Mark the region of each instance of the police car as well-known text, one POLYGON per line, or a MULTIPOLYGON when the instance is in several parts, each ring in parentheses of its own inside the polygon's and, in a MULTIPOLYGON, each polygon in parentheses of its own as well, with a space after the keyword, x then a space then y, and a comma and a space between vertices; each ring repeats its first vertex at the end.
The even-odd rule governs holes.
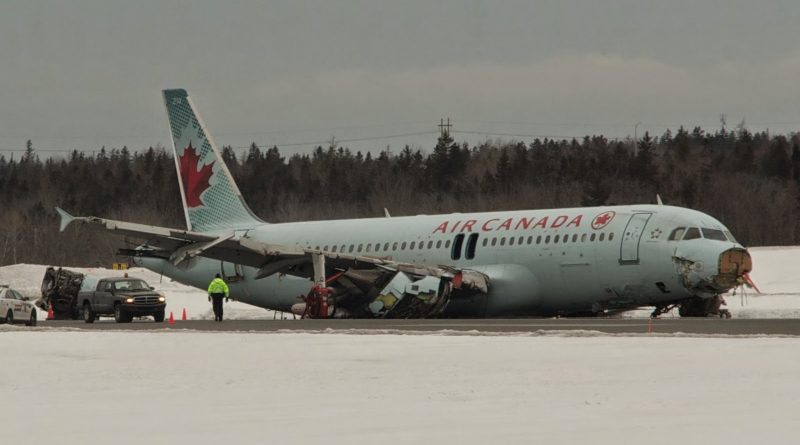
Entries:
POLYGON ((0 323, 24 323, 28 326, 35 326, 37 322, 37 315, 35 306, 18 292, 4 285, 0 285, 0 323))

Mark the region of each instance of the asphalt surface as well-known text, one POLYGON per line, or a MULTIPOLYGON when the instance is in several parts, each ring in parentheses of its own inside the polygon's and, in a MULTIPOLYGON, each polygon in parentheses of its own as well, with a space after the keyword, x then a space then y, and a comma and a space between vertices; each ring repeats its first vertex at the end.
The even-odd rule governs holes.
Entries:
POLYGON ((432 332, 445 330, 454 331, 475 331, 497 333, 587 330, 612 334, 679 333, 709 335, 775 335, 800 336, 800 319, 726 319, 668 318, 651 320, 645 319, 540 319, 522 318, 518 319, 425 319, 403 320, 228 320, 220 322, 196 320, 155 323, 151 319, 119 324, 109 320, 100 320, 92 324, 87 324, 80 321, 40 321, 39 327, 64 327, 91 330, 134 330, 141 331, 166 329, 229 332, 323 331, 371 330, 418 331, 432 332))

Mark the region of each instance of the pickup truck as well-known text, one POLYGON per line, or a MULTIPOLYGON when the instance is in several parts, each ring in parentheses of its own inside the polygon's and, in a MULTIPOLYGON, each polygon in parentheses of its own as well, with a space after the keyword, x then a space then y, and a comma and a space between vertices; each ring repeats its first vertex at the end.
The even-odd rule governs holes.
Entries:
POLYGON ((121 323, 131 322, 133 317, 152 316, 156 322, 164 322, 166 301, 163 294, 158 293, 142 279, 127 277, 105 278, 97 280, 86 277, 82 283, 81 290, 78 294, 77 305, 81 312, 83 320, 87 323, 92 323, 101 316, 113 316, 116 322, 121 323))

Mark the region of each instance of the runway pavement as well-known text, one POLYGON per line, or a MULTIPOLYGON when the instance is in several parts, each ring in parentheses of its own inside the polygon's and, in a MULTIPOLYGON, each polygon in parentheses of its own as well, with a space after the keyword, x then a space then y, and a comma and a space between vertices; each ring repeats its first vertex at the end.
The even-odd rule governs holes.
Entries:
POLYGON ((228 332, 322 331, 329 330, 335 331, 362 330, 422 331, 431 332, 447 330, 464 332, 473 331, 496 333, 510 333, 515 332, 534 333, 543 331, 582 330, 616 334, 670 333, 740 335, 775 335, 800 336, 800 319, 691 319, 669 318, 652 320, 644 319, 590 319, 586 318, 562 319, 541 319, 522 318, 518 319, 424 319, 402 320, 227 320, 220 323, 211 321, 177 321, 173 324, 161 323, 145 320, 119 324, 109 320, 101 320, 89 325, 79 321, 43 321, 38 324, 43 327, 63 327, 93 330, 161 330, 165 329, 228 332))

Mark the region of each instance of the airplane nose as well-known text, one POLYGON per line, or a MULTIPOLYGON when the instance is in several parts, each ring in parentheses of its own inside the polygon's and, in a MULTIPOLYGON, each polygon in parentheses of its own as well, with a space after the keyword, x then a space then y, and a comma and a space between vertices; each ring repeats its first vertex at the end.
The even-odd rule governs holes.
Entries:
POLYGON ((712 279, 718 287, 725 289, 730 289, 743 283, 743 277, 752 270, 752 260, 750 255, 744 248, 730 248, 719 255, 718 275, 712 279))

